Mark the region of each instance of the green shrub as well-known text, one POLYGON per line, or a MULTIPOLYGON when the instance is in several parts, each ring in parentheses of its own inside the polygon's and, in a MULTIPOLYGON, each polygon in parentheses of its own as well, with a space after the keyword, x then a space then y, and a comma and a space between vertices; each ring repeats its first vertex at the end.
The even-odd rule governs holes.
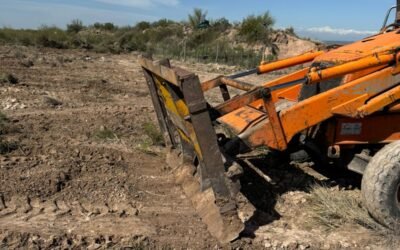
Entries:
MULTIPOLYGON (((117 26, 110 22, 105 23, 101 23, 95 22, 97 23, 93 24, 93 27, 96 29, 107 31, 114 31, 118 29, 118 26, 117 26)), ((81 31, 83 29, 82 27, 81 31)))
POLYGON ((164 141, 164 140, 163 136, 158 128, 155 124, 151 122, 147 122, 143 124, 143 129, 145 133, 149 138, 151 141, 152 145, 163 145, 164 141))
POLYGON ((124 51, 145 51, 146 49, 146 39, 142 36, 136 34, 138 33, 134 31, 130 31, 130 32, 125 33, 118 38, 118 42, 117 42, 120 48, 124 51))
POLYGON ((211 26, 206 29, 201 29, 197 26, 205 20, 207 12, 197 8, 189 16, 189 23, 195 29, 187 29, 188 22, 177 22, 163 18, 154 22, 140 22, 133 26, 118 27, 112 23, 96 23, 86 28, 80 20, 73 20, 67 27, 67 31, 54 27, 44 26, 36 30, 16 30, 8 28, 0 28, 0 44, 15 44, 29 46, 47 47, 60 49, 69 48, 85 49, 103 53, 116 53, 136 51, 168 57, 174 59, 188 59, 205 63, 223 63, 231 65, 236 65, 246 68, 257 66, 261 59, 261 53, 248 49, 244 49, 224 37, 223 33, 234 27, 240 30, 240 36, 246 41, 261 41, 269 46, 268 36, 272 26, 273 20, 268 13, 258 16, 250 16, 243 20, 243 24, 230 22, 224 18, 217 19, 211 22, 211 26))
POLYGON ((200 46, 204 46, 211 43, 212 42, 218 37, 219 33, 215 31, 208 29, 204 29, 200 30, 195 30, 187 39, 187 46, 190 48, 197 48, 200 46))
POLYGON ((239 29, 239 34, 246 42, 250 43, 254 43, 261 42, 266 43, 269 39, 269 35, 275 22, 268 11, 266 13, 257 16, 253 15, 248 16, 243 20, 241 25, 239 29))
POLYGON ((102 126, 99 130, 95 131, 94 136, 96 138, 102 140, 113 140, 118 139, 117 135, 111 130, 107 128, 103 127, 102 126))
POLYGON ((41 26, 37 31, 36 31, 31 35, 36 38, 35 39, 35 43, 37 46, 61 49, 65 49, 69 47, 68 43, 69 37, 64 31, 56 27, 41 26))
POLYGON ((163 18, 165 19, 161 19, 152 23, 151 26, 151 27, 156 28, 161 27, 165 28, 163 27, 168 27, 168 26, 176 24, 176 22, 168 19, 163 18))
POLYGON ((0 42, 3 42, 7 40, 7 37, 5 31, 4 33, 4 29, 1 29, 0 32, 0 42))
POLYGON ((294 28, 291 26, 285 29, 286 34, 287 33, 294 36, 298 36, 297 35, 295 32, 294 28))
POLYGON ((149 22, 144 21, 137 23, 135 26, 135 28, 139 30, 139 31, 143 31, 148 29, 152 26, 151 25, 149 22))
POLYGON ((84 29, 85 27, 82 22, 82 21, 78 19, 73 19, 71 23, 67 25, 67 31, 71 33, 77 33, 84 29))
POLYGON ((233 26, 232 25, 226 18, 221 18, 212 22, 211 25, 214 30, 221 32, 224 32, 233 26))
POLYGON ((108 31, 112 31, 116 29, 117 29, 117 25, 116 27, 113 23, 107 22, 106 24, 105 22, 103 26, 105 27, 103 29, 108 31))

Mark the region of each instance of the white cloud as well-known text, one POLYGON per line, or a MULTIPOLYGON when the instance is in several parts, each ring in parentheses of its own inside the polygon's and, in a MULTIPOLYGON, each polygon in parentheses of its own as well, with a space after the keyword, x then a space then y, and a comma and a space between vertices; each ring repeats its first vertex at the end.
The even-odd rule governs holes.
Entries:
POLYGON ((329 26, 325 26, 323 27, 314 27, 305 29, 305 31, 309 32, 318 33, 331 34, 344 36, 353 35, 362 35, 360 36, 367 35, 372 35, 378 33, 375 31, 361 30, 349 29, 333 28, 329 26))
POLYGON ((155 7, 158 5, 173 6, 175 6, 179 4, 179 0, 96 0, 99 2, 108 3, 106 4, 120 5, 132 7, 144 8, 155 7))

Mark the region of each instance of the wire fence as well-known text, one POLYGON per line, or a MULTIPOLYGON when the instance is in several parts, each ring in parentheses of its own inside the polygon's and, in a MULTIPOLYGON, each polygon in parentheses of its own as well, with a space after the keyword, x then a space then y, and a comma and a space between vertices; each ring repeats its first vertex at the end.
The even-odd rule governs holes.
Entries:
POLYGON ((201 45, 195 48, 188 48, 185 43, 177 45, 161 45, 151 48, 151 53, 159 55, 163 57, 185 61, 189 61, 203 63, 213 63, 231 65, 238 66, 242 68, 251 68, 257 66, 263 60, 271 60, 272 55, 266 58, 265 59, 264 54, 265 49, 261 49, 257 51, 250 49, 237 48, 229 46, 225 44, 207 45, 201 45))

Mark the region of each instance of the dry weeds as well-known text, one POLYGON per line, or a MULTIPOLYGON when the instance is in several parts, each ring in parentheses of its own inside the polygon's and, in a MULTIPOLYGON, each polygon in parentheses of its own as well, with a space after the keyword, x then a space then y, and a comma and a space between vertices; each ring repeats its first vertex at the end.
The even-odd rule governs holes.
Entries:
POLYGON ((147 122, 142 125, 143 129, 148 138, 149 138, 152 145, 157 146, 163 145, 164 141, 163 136, 158 128, 154 123, 150 122, 147 122))
POLYGON ((19 80, 15 75, 11 74, 6 74, 4 73, 0 75, 0 83, 6 83, 15 84, 19 83, 19 80))
POLYGON ((360 192, 340 190, 318 185, 315 185, 311 191, 309 199, 309 209, 313 219, 312 223, 321 226, 329 231, 339 228, 345 225, 354 224, 361 226, 369 230, 376 235, 381 238, 384 245, 390 249, 394 249, 400 245, 400 222, 398 228, 391 230, 377 223, 369 214, 366 208, 363 206, 360 192))
POLYGON ((105 126, 101 126, 99 130, 94 132, 94 137, 101 140, 114 140, 118 139, 117 135, 113 131, 109 129, 104 127, 105 126))

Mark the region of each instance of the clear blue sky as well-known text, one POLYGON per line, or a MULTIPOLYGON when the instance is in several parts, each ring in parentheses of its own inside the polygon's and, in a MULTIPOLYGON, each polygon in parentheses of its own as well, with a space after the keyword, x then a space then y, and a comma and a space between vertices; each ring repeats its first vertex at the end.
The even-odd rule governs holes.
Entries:
POLYGON ((95 22, 113 22, 119 25, 132 25, 141 20, 152 21, 162 18, 167 18, 175 20, 185 20, 194 7, 199 7, 208 11, 208 18, 213 19, 225 17, 232 21, 239 21, 249 14, 259 14, 269 10, 276 21, 275 27, 282 28, 293 26, 299 34, 322 40, 352 40, 367 36, 380 28, 387 9, 395 4, 396 0, 337 0, 333 1, 315 0, 267 0, 263 1, 249 0, 129 0, 0 0, 0 26, 5 26, 19 28, 36 28, 43 24, 63 27, 73 19, 79 18, 86 24, 91 24, 95 22))

